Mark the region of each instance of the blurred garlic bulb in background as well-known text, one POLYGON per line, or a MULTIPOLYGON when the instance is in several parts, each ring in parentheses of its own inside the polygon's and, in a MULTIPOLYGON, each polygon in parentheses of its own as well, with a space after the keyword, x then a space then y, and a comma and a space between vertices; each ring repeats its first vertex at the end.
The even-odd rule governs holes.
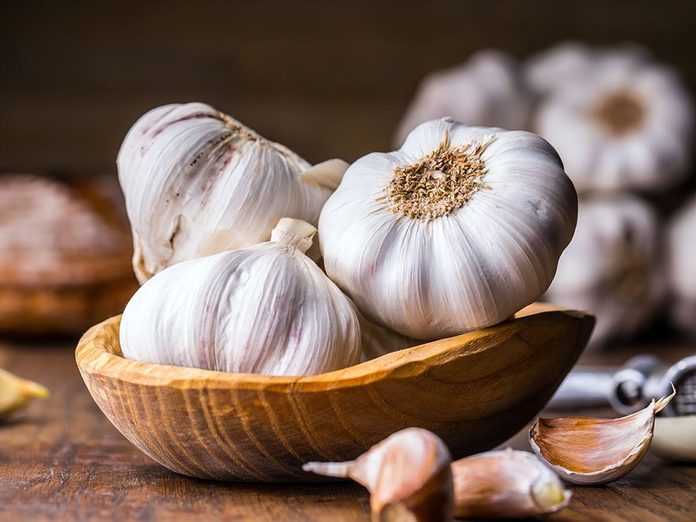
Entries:
POLYGON ((529 98, 523 84, 519 67, 513 58, 497 51, 482 51, 475 54, 462 64, 448 69, 431 73, 421 83, 396 132, 395 145, 400 146, 410 131, 422 123, 444 117, 449 117, 466 125, 491 126, 509 129, 525 129, 528 123, 529 111, 529 98))
POLYGON ((668 273, 672 300, 671 307, 672 318, 676 325, 688 332, 696 334, 696 198, 692 198, 670 223, 668 233, 668 273))
POLYGON ((632 196, 621 195, 594 198, 580 201, 577 227, 574 238, 561 257, 556 275, 545 297, 548 301, 565 306, 588 311, 596 316, 596 324, 591 340, 592 345, 599 345, 611 338, 629 337, 648 324, 664 295, 664 282, 660 274, 658 223, 657 217, 649 205, 632 196))
MULTIPOLYGON (((561 82, 554 89, 548 84, 549 96, 541 100, 533 128, 557 149, 563 160, 566 170, 580 192, 637 189, 648 191, 662 190, 681 180, 687 171, 694 117, 691 102, 683 85, 673 70, 668 67, 651 62, 640 51, 629 50, 590 54, 591 64, 585 64, 581 51, 576 57, 577 75, 567 71, 562 72, 570 81, 561 82)), ((541 76, 541 67, 537 64, 536 76, 541 76)))
POLYGON ((526 84, 537 97, 548 95, 559 89, 572 85, 588 76, 595 74, 597 70, 606 67, 610 68, 615 61, 621 62, 631 59, 637 62, 645 62, 649 60, 649 55, 644 49, 636 45, 624 45, 612 48, 593 48, 578 42, 565 42, 532 56, 525 64, 523 70, 526 84))
POLYGON ((127 359, 237 373, 256 373, 274 375, 311 375, 343 368, 360 362, 360 332, 358 319, 350 301, 304 253, 310 247, 316 228, 300 220, 282 219, 273 231, 271 241, 243 249, 182 262, 163 270, 140 288, 125 309, 120 326, 120 340, 123 354, 127 359))
POLYGON ((553 278, 559 256, 572 237, 577 213, 576 193, 553 147, 531 132, 465 126, 446 119, 422 124, 409 135, 401 149, 390 153, 372 153, 358 160, 348 169, 338 190, 330 197, 320 215, 319 236, 326 272, 355 302, 368 319, 408 337, 430 340, 500 323, 543 294, 553 278))
POLYGON ((133 125, 122 144, 117 160, 120 182, 124 193, 134 241, 134 268, 141 283, 159 271, 180 261, 252 245, 269 239, 272 227, 283 217, 300 218, 316 225, 322 205, 339 183, 347 164, 339 160, 331 160, 313 167, 287 148, 267 140, 234 119, 203 103, 166 105, 149 111, 133 125))

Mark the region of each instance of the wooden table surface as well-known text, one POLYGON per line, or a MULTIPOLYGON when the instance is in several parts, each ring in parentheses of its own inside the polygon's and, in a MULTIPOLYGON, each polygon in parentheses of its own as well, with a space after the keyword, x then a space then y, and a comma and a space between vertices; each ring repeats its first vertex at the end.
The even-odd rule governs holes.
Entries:
MULTIPOLYGON (((219 520, 327 520, 339 522, 369 520, 369 497, 361 487, 350 483, 333 483, 321 485, 266 485, 228 484, 184 478, 161 467, 142 454, 117 432, 92 401, 77 371, 70 342, 0 344, 0 366, 47 385, 52 393, 50 400, 34 402, 28 409, 0 425, 0 521, 47 520, 219 520)), ((604 520, 656 521, 696 520, 696 466, 667 464, 650 454, 630 476, 605 487, 574 487, 570 507, 548 519, 556 521, 604 520)), ((587 355, 585 363, 621 363, 630 353, 626 348, 606 356, 587 355)), ((660 347, 659 352, 665 359, 672 360, 694 351, 694 346, 682 345, 667 348, 660 347)), ((523 432, 510 442, 515 448, 528 449, 523 432)))

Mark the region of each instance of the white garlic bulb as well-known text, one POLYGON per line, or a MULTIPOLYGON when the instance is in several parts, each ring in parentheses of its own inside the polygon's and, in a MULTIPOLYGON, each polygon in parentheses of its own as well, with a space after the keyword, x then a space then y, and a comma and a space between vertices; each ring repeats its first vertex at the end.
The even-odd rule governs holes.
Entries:
POLYGON ((180 261, 252 245, 269 239, 272 227, 283 217, 300 218, 316 225, 321 207, 338 184, 347 165, 339 160, 332 160, 312 167, 289 149, 265 139, 229 116, 201 103, 167 105, 152 110, 140 118, 129 131, 118 154, 118 169, 134 239, 134 268, 141 283, 164 268, 180 261))
POLYGON ((664 282, 660 274, 658 218, 651 207, 639 199, 628 195, 599 197, 580 201, 577 228, 573 239, 561 258, 556 276, 545 297, 548 301, 573 308, 586 310, 596 315, 596 323, 591 340, 592 345, 600 345, 612 338, 630 337, 646 325, 657 309, 664 294, 664 282))
POLYGON ((605 55, 598 55, 590 64, 580 65, 577 75, 566 73, 575 81, 562 83, 541 101, 533 129, 549 141, 558 151, 563 159, 566 170, 580 192, 634 189, 657 191, 673 185, 685 175, 690 159, 690 145, 694 117, 692 105, 686 90, 672 69, 650 62, 641 54, 631 49, 624 52, 615 51, 605 55))
POLYGON ((390 153, 371 153, 350 166, 339 188, 328 200, 319 219, 319 239, 327 273, 355 302, 368 319, 412 338, 430 340, 500 323, 543 294, 553 277, 559 256, 573 235, 578 199, 555 151, 544 140, 529 132, 465 126, 446 119, 422 124, 409 135, 401 149, 390 153))
POLYGON ((669 281, 672 301, 671 306, 671 316, 676 325, 688 332, 696 334, 696 198, 692 198, 687 204, 676 216, 669 226, 667 239, 668 243, 669 281))
POLYGON ((489 126, 502 127, 508 129, 522 129, 527 127, 530 107, 530 100, 523 83, 519 66, 512 57, 496 51, 480 51, 462 64, 446 70, 433 72, 424 79, 400 124, 396 133, 396 144, 400 145, 408 134, 419 124, 438 118, 449 117, 467 125, 489 126))
POLYGON ((613 62, 620 63, 630 59, 636 62, 646 62, 650 59, 648 53, 642 48, 636 45, 624 45, 613 48, 595 48, 576 42, 565 42, 531 57, 524 66, 524 76, 527 85, 536 96, 544 96, 582 80, 602 68, 611 68, 613 62))
POLYGON ((120 325, 120 343, 125 358, 148 362, 239 373, 255 373, 275 375, 311 375, 342 368, 358 363, 360 356, 360 331, 357 316, 350 301, 304 253, 310 247, 316 228, 300 220, 282 219, 272 233, 271 241, 246 248, 182 262, 165 269, 146 282, 135 294, 125 309, 120 325))

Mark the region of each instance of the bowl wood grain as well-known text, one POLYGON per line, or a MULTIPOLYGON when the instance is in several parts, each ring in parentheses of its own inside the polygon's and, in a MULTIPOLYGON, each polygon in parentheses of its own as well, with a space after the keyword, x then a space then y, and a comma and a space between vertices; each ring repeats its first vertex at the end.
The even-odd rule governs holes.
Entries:
POLYGON ((92 327, 80 341, 75 354, 81 375, 98 406, 123 435, 152 459, 180 474, 202 478, 242 481, 305 481, 321 479, 300 470, 303 463, 317 460, 340 461, 352 459, 391 433, 411 425, 429 429, 443 438, 455 458, 492 448, 517 432, 543 407, 582 352, 595 320, 584 313, 534 307, 501 325, 398 351, 349 368, 311 377, 282 377, 218 372, 138 362, 122 358, 119 345, 119 315, 92 327))

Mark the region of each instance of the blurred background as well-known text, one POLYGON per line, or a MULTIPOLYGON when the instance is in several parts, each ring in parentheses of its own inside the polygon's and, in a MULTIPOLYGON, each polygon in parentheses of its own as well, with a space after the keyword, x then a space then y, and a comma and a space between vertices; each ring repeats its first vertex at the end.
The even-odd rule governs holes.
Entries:
POLYGON ((567 39, 600 44, 638 42, 650 50, 659 60, 676 66, 691 90, 696 89, 696 62, 693 57, 696 5, 691 1, 612 0, 554 1, 362 1, 341 2, 256 0, 252 2, 204 1, 41 2, 32 0, 2 3, 0 21, 0 165, 5 169, 57 169, 115 173, 115 156, 126 131, 143 112, 160 104, 201 100, 232 115, 269 138, 285 144, 312 162, 337 156, 351 161, 371 150, 389 150, 396 127, 424 74, 460 63, 476 51, 487 48, 500 49, 521 60, 567 39))
MULTIPOLYGON (((519 125, 491 117, 482 122, 457 113, 457 91, 451 87, 432 87, 439 109, 425 108, 423 119, 450 114, 466 123, 528 128, 542 134, 559 149, 571 177, 580 186, 567 160, 574 147, 572 130, 557 139, 553 129, 547 135, 534 122, 547 97, 527 88, 530 63, 566 42, 575 42, 593 63, 614 50, 639 48, 649 68, 657 63, 689 98, 696 92, 696 62, 693 57, 696 4, 691 1, 553 1, 323 2, 319 1, 191 2, 40 2, 3 2, 0 20, 0 172, 116 177, 115 156, 128 129, 146 110, 171 102, 201 101, 232 115, 265 136, 288 146, 313 163, 336 156, 352 161, 370 151, 389 150, 418 118, 407 120, 425 106, 428 78, 437 85, 438 70, 460 70, 462 78, 477 76, 470 65, 480 51, 495 50, 503 55, 502 80, 513 80, 508 97, 522 93, 528 114, 519 125)), ((581 204, 582 229, 578 230, 575 250, 560 265, 570 267, 548 297, 555 302, 589 309, 611 320, 597 340, 631 338, 651 325, 658 336, 670 335, 671 302, 668 230, 673 217, 686 206, 695 185, 691 156, 664 189, 660 183, 611 187, 589 185, 581 204), (594 267, 601 258, 612 261, 588 274, 576 274, 575 266, 594 267)), ((458 98, 504 107, 506 92, 486 101, 487 86, 501 84, 492 76, 458 98)), ((656 124, 692 130, 693 109, 680 104, 656 124)), ((678 312, 683 323, 692 322, 696 293, 694 289, 678 312)), ((681 266, 689 267, 694 253, 685 253, 681 266)), ((680 136, 692 154, 692 136, 680 136)), ((657 173, 669 152, 656 157, 657 173)), ((568 71, 561 69, 550 76, 565 77, 568 71)), ((594 70, 580 76, 603 76, 594 70)), ((690 222, 681 227, 688 238, 690 222)), ((562 116, 554 128, 565 128, 562 116)))

